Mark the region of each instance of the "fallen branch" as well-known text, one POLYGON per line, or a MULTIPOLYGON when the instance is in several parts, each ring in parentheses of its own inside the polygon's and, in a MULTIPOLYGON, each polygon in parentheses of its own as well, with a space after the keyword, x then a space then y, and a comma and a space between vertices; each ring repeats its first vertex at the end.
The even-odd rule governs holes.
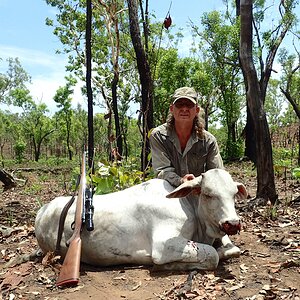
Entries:
POLYGON ((193 283, 194 276, 198 273, 195 269, 194 271, 191 271, 188 276, 185 283, 184 283, 182 288, 178 291, 177 296, 180 297, 185 295, 186 293, 191 292, 193 283))
POLYGON ((0 169, 0 181, 3 182, 4 186, 4 190, 7 190, 17 186, 17 182, 16 184, 15 180, 12 175, 7 172, 3 169, 0 169))
POLYGON ((13 258, 8 262, 4 265, 4 268, 8 268, 17 266, 18 265, 22 264, 29 261, 33 261, 37 258, 42 257, 43 254, 41 250, 42 249, 38 249, 28 254, 19 255, 19 256, 13 258))

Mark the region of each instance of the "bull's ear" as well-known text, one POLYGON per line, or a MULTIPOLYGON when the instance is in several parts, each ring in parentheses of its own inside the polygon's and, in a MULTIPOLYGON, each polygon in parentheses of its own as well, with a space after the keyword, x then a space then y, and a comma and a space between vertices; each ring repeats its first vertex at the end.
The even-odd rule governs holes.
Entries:
POLYGON ((172 192, 165 196, 168 198, 179 198, 184 197, 191 193, 192 191, 192 187, 183 187, 179 189, 177 188, 172 192))
POLYGON ((245 186, 241 183, 237 182, 236 183, 238 189, 238 193, 236 194, 236 198, 239 199, 247 199, 248 193, 245 186))
POLYGON ((192 180, 187 181, 182 184, 173 191, 166 196, 168 198, 179 198, 184 197, 188 195, 195 190, 199 191, 202 178, 202 176, 198 176, 200 177, 197 177, 192 180))

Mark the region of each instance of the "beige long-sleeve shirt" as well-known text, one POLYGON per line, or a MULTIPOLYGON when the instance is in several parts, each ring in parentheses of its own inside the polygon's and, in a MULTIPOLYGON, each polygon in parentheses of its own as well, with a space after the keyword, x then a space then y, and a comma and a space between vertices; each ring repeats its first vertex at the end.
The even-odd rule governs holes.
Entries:
POLYGON ((217 168, 224 168, 222 159, 219 152, 219 148, 215 137, 207 131, 204 131, 204 138, 202 139, 197 136, 194 131, 188 142, 183 152, 181 150, 180 143, 175 130, 168 129, 166 124, 163 124, 153 130, 150 137, 150 143, 152 155, 152 166, 157 177, 166 180, 171 184, 178 187, 181 183, 181 178, 187 174, 193 174, 194 176, 198 176, 202 173, 210 169, 217 168))

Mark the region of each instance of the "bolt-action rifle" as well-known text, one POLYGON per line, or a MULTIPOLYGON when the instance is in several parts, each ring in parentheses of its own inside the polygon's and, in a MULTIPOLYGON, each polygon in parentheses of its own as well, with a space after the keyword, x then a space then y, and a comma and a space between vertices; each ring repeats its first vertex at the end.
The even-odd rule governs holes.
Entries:
POLYGON ((86 151, 83 151, 81 167, 81 171, 79 189, 76 204, 75 219, 72 227, 74 231, 72 236, 67 242, 68 249, 58 278, 56 282, 56 285, 61 287, 78 285, 79 279, 80 263, 81 253, 81 232, 84 225, 86 226, 87 231, 91 231, 94 229, 93 220, 93 213, 94 209, 92 201, 93 201, 93 191, 91 185, 87 186, 86 181, 86 151))

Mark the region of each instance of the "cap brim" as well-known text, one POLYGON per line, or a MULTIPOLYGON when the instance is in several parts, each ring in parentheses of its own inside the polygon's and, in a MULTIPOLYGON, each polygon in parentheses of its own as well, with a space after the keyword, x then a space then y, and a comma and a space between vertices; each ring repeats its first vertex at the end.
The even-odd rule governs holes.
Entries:
POLYGON ((174 105, 176 101, 180 99, 187 99, 194 103, 195 104, 197 104, 197 102, 194 98, 187 96, 181 96, 179 97, 174 99, 173 103, 174 105))

